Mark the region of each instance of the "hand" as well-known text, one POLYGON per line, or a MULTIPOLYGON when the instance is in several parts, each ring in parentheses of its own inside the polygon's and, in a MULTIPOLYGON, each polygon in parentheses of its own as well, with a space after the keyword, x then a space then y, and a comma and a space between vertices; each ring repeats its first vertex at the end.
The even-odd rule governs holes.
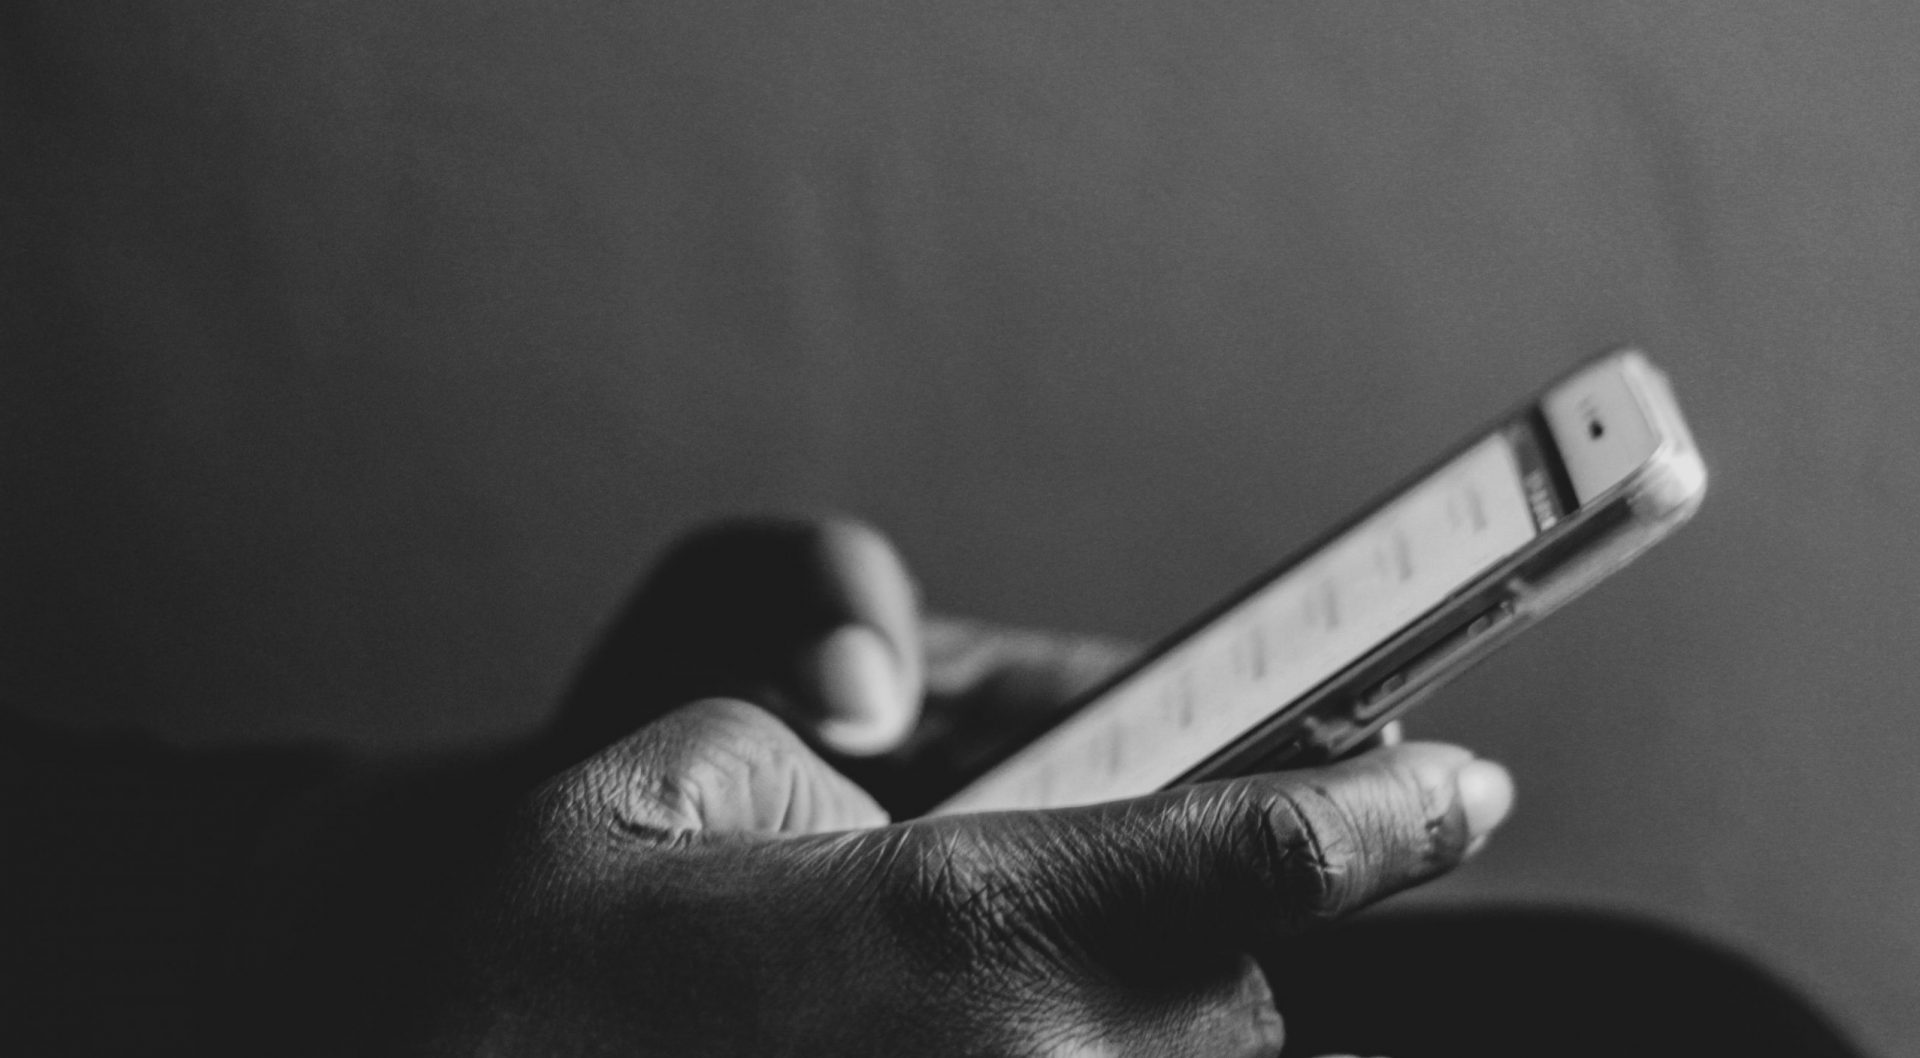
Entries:
MULTIPOLYGON (((858 522, 757 521, 720 522, 676 544, 603 636, 566 701, 549 741, 557 761, 571 765, 684 703, 710 696, 736 696, 772 710, 891 811, 918 814, 998 751, 1132 659, 1137 648, 1110 640, 1001 626, 953 617, 921 615, 916 589, 898 555, 882 536, 858 522)), ((1402 737, 1396 721, 1366 747, 1397 744, 1402 737)))
POLYGON ((504 1053, 593 1053, 616 1045, 651 1054, 1275 1054, 1282 1038, 1274 1001, 1250 953, 1452 867, 1504 811, 1505 775, 1454 747, 1410 744, 1329 768, 1201 786, 1094 808, 949 818, 880 827, 881 812, 769 714, 744 702, 718 699, 692 704, 550 782, 535 799, 484 902, 494 934, 473 949, 474 996, 446 1027, 458 1049, 504 1053))
POLYGON ((758 529, 738 526, 678 549, 599 649, 557 731, 574 748, 623 723, 645 725, 545 783, 518 817, 473 899, 461 987, 437 1027, 448 1052, 727 1054, 1277 1054, 1282 1032, 1274 1000, 1251 953, 1456 866, 1504 817, 1512 796, 1506 772, 1455 747, 1413 744, 1381 749, 1332 767, 1197 786, 1103 806, 886 824, 884 810, 808 745, 869 754, 905 743, 925 685, 930 723, 966 727, 963 703, 1016 709, 1098 677, 1115 655, 1096 646, 1055 655, 1033 638, 996 637, 962 625, 932 625, 923 647, 905 574, 877 535, 848 526, 798 530, 750 562, 758 529))

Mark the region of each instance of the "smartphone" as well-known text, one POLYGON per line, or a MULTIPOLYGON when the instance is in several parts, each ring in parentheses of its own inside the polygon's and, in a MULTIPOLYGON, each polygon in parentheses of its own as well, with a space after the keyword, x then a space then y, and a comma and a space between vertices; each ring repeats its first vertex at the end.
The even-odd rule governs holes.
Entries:
POLYGON ((927 814, 1061 807, 1138 796, 1170 786, 1328 761, 1344 755, 1447 681, 1667 536, 1698 509, 1707 474, 1664 375, 1640 352, 1628 348, 1588 360, 1497 423, 1154 648, 979 770, 927 814))

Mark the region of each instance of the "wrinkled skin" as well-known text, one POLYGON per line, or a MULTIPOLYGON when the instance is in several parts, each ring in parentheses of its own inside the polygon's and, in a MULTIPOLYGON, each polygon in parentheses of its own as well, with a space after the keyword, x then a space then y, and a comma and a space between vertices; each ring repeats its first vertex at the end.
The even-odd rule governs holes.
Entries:
POLYGON ((424 944, 452 943, 406 1023, 407 1048, 443 1054, 851 1055, 1278 1055, 1283 1023, 1253 954, 1459 864, 1505 814, 1511 794, 1504 771, 1456 747, 1420 743, 1381 747, 1331 767, 1215 783, 1087 808, 889 821, 881 802, 842 772, 853 772, 889 802, 912 803, 1027 721, 1111 669, 1122 653, 1104 645, 919 618, 911 582, 885 541, 858 525, 739 524, 706 532, 674 551, 595 651, 556 726, 534 788, 466 831, 459 877, 423 889, 435 904, 424 944), (865 646, 847 648, 847 627, 875 632, 865 646))
POLYGON ((871 828, 878 816, 860 796, 804 764, 806 748, 769 715, 743 703, 709 699, 669 716, 623 747, 564 775, 540 792, 504 895, 514 938, 492 952, 494 995, 513 996, 472 1029, 507 1054, 559 1046, 585 1053, 738 1054, 1052 1054, 1245 1055, 1277 1053, 1282 1028, 1263 978, 1245 950, 1342 914, 1384 891, 1428 877, 1461 857, 1467 831, 1445 777, 1462 753, 1435 746, 1401 747, 1362 764, 1261 783, 1220 784, 1112 806, 1042 814, 947 819, 871 828), (756 802, 715 798, 715 783, 742 780, 766 796, 756 802))

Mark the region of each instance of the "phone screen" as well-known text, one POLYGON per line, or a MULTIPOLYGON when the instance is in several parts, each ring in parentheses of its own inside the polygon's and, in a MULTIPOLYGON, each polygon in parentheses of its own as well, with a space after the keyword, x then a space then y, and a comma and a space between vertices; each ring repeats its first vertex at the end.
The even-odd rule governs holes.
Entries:
POLYGON ((1558 494, 1535 426, 1526 419, 1477 443, 1375 510, 1118 683, 933 810, 935 814, 1077 805, 1137 796, 1165 787, 1287 705, 1357 661, 1533 540, 1559 518, 1558 494))

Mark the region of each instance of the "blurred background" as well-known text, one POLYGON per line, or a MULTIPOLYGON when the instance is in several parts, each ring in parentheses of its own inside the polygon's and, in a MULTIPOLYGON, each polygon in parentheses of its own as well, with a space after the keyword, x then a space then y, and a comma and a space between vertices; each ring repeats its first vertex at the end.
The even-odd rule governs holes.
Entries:
POLYGON ((1715 476, 1707 505, 1688 530, 1472 675, 1414 723, 1511 763, 1523 786, 1518 818, 1479 864, 1417 900, 1529 899, 1642 909, 1753 951, 1888 1054, 1920 1051, 1920 708, 1920 361, 1912 350, 1920 313, 1920 11, 1908 5, 1668 2, 1571 4, 781 2, 184 4, 39 0, 0 10, 0 695, 29 713, 200 744, 316 737, 382 747, 501 740, 540 722, 591 635, 661 544, 698 519, 731 511, 852 511, 890 531, 944 609, 1147 638, 1184 619, 1587 353, 1635 341, 1669 369, 1715 476))

